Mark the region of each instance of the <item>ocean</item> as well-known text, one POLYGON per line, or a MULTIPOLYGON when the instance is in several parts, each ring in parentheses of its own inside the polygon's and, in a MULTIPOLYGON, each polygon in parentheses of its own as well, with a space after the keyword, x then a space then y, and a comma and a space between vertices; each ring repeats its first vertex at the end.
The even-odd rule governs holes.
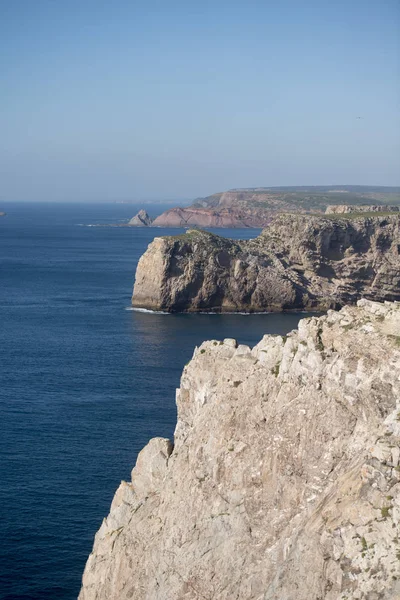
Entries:
MULTIPOLYGON (((1 331, 0 336, 0 408, 1 414, 0 457, 0 600, 75 600, 79 592, 82 573, 96 532, 107 513, 114 493, 121 479, 129 479, 138 452, 152 436, 172 437, 176 421, 175 392, 184 365, 192 355, 194 347, 206 339, 236 338, 242 343, 253 345, 266 333, 288 333, 304 314, 227 315, 168 315, 137 312, 129 309, 137 261, 155 236, 177 234, 183 230, 144 228, 88 227, 95 224, 121 223, 133 216, 140 207, 127 204, 87 204, 3 203, 0 207, 8 216, 0 218, 1 331)), ((257 230, 218 230, 220 235, 242 239, 257 236, 257 230)), ((145 206, 150 214, 157 215, 166 206, 145 206)))

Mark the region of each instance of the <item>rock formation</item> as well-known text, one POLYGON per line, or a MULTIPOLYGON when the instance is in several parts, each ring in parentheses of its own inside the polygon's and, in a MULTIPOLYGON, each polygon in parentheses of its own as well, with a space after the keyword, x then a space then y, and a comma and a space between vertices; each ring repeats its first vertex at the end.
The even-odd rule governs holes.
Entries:
POLYGON ((400 210, 400 206, 388 205, 329 205, 326 209, 325 214, 338 214, 361 213, 382 212, 386 213, 397 212, 400 210))
POLYGON ((143 227, 150 226, 152 225, 153 221, 146 211, 142 209, 129 221, 128 225, 131 226, 143 227))
POLYGON ((166 439, 154 438, 140 453, 130 482, 122 482, 112 502, 110 513, 99 529, 84 574, 80 600, 394 600, 400 597, 400 304, 379 304, 363 300, 357 306, 300 321, 298 329, 287 336, 265 336, 252 350, 231 340, 204 342, 184 369, 177 396, 178 418, 173 444, 166 439))
POLYGON ((204 227, 221 227, 236 228, 249 227, 262 228, 268 225, 272 217, 278 213, 286 212, 299 213, 323 213, 328 205, 337 204, 343 205, 400 204, 400 188, 361 186, 310 186, 306 187, 254 188, 235 189, 198 199, 191 206, 183 208, 179 207, 169 209, 156 218, 154 225, 162 227, 185 227, 189 226, 204 227))
POLYGON ((338 307, 364 297, 374 300, 400 300, 400 215, 380 216, 378 212, 375 217, 350 219, 301 215, 279 215, 259 237, 246 241, 229 240, 207 232, 192 230, 181 236, 171 236, 154 239, 138 263, 132 302, 133 306, 162 311, 277 311, 295 309, 324 309, 338 307))
POLYGON ((261 228, 266 226, 271 220, 271 213, 267 212, 263 209, 253 208, 240 209, 228 208, 221 208, 217 210, 199 207, 189 207, 187 208, 172 208, 164 212, 154 220, 153 225, 163 227, 183 227, 194 226, 216 228, 261 228))

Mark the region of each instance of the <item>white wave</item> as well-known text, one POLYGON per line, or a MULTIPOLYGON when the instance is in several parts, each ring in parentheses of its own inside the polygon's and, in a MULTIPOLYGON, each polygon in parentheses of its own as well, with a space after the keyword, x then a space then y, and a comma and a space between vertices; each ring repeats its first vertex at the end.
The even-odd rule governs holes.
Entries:
POLYGON ((167 315, 171 314, 171 313, 164 311, 158 311, 142 308, 130 307, 126 307, 125 310, 130 311, 138 312, 143 313, 158 314, 162 314, 167 315))
POLYGON ((257 315, 261 315, 274 314, 270 311, 256 312, 232 311, 225 311, 221 312, 211 311, 200 311, 197 313, 191 313, 194 314, 219 315, 239 315, 248 316, 257 315))
POLYGON ((257 315, 261 315, 274 314, 270 311, 260 312, 243 312, 238 311, 226 312, 206 311, 190 312, 177 312, 173 313, 165 311, 159 311, 142 308, 132 307, 126 307, 125 310, 130 311, 152 314, 160 314, 169 315, 173 314, 198 315, 216 315, 220 316, 227 315, 241 315, 246 316, 257 315))
POLYGON ((181 314, 190 315, 216 315, 220 316, 231 315, 252 316, 263 315, 274 315, 291 314, 310 314, 310 312, 313 314, 322 314, 320 313, 313 313, 313 311, 302 311, 294 310, 286 312, 281 312, 265 311, 255 312, 233 311, 225 312, 209 311, 187 312, 175 312, 173 313, 165 311, 159 311, 142 308, 130 307, 126 307, 125 310, 130 311, 152 314, 158 314, 169 315, 173 314, 177 315, 181 314))

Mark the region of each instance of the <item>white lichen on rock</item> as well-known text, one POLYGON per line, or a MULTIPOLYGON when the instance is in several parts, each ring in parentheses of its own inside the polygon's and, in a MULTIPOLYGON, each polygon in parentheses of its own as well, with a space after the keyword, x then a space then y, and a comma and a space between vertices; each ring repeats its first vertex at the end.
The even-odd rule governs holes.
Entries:
POLYGON ((177 396, 178 416, 173 449, 167 439, 155 438, 140 454, 130 483, 123 482, 116 494, 109 515, 96 535, 94 547, 86 566, 80 600, 318 600, 394 599, 400 597, 400 543, 398 526, 400 514, 400 304, 392 303, 378 304, 361 299, 357 307, 348 307, 319 318, 304 319, 289 336, 266 336, 252 349, 237 344, 232 340, 204 342, 184 369, 177 396))

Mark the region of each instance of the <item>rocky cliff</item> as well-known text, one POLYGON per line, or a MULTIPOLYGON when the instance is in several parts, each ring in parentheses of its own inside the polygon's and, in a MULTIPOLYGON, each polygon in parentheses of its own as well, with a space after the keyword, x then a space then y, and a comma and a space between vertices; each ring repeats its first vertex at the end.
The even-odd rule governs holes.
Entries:
POLYGON ((284 212, 301 213, 315 213, 324 212, 328 205, 359 205, 400 204, 400 188, 364 186, 309 186, 305 187, 258 188, 234 189, 197 199, 191 206, 183 208, 177 207, 169 209, 156 218, 154 225, 162 227, 185 227, 189 226, 206 227, 219 227, 238 228, 249 227, 264 228, 275 214, 284 212))
POLYGON ((249 207, 237 208, 223 207, 216 209, 204 208, 195 206, 186 208, 171 208, 163 213, 154 220, 153 226, 166 227, 182 227, 195 226, 215 228, 261 228, 266 226, 271 220, 271 212, 255 207, 251 208, 249 207))
POLYGON ((300 321, 298 329, 285 337, 265 336, 252 350, 231 340, 204 342, 184 369, 177 397, 178 419, 173 443, 161 438, 152 439, 140 454, 129 482, 122 482, 115 496, 109 514, 100 527, 84 573, 80 600, 394 600, 400 597, 400 465, 400 304, 378 304, 363 300, 355 307, 346 307, 339 312, 329 311, 326 316, 300 321))
POLYGON ((229 240, 207 232, 192 230, 181 236, 155 238, 139 261, 132 301, 132 306, 165 311, 274 311, 294 309, 328 309, 355 302, 361 297, 377 300, 400 300, 400 215, 381 216, 377 213, 372 217, 343 218, 302 215, 279 215, 259 237, 248 241, 229 240))

